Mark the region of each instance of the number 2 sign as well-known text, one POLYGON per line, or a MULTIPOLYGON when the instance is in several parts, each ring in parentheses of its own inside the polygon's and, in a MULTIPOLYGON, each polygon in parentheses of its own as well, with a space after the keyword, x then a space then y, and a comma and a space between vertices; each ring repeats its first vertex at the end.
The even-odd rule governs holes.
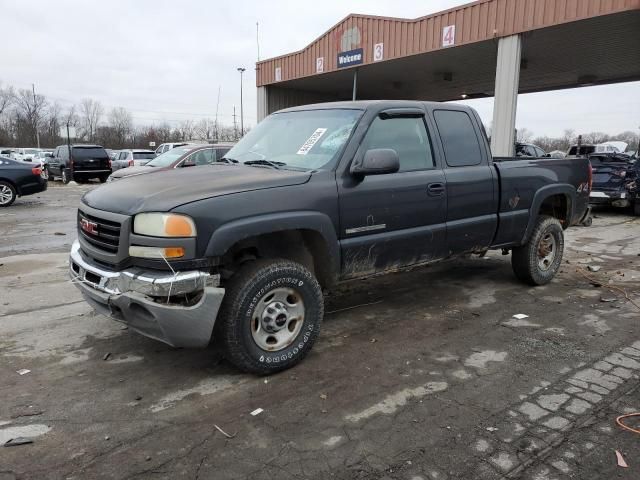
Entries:
POLYGON ((447 47, 455 45, 455 25, 450 25, 443 28, 442 37, 442 47, 447 47))

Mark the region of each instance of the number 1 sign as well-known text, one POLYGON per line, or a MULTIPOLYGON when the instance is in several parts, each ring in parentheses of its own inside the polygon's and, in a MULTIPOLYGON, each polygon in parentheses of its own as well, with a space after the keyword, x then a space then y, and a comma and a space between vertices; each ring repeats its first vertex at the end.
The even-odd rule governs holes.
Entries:
POLYGON ((442 37, 442 47, 447 47, 455 45, 455 25, 450 25, 443 28, 442 37))

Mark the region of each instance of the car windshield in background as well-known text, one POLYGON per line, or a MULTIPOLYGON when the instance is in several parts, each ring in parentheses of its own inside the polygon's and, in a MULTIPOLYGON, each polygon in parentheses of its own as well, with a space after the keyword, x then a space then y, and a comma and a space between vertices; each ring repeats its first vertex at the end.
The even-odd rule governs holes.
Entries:
POLYGON ((107 159, 109 158, 106 152, 103 148, 95 148, 73 147, 73 157, 78 160, 91 158, 94 159, 107 159))
POLYGON ((133 159, 152 159, 156 157, 155 153, 149 152, 133 152, 133 159))
POLYGON ((228 160, 245 163, 272 162, 279 167, 309 170, 323 168, 333 160, 345 144, 363 112, 359 110, 339 109, 327 109, 286 112, 272 115, 260 123, 244 137, 225 156, 228 160))
POLYGON ((35 149, 25 149, 24 153, 27 154, 35 154, 39 153, 39 150, 35 149))
POLYGON ((155 167, 166 167, 172 164, 182 156, 192 150, 192 148, 185 148, 177 147, 162 154, 156 157, 152 160, 146 164, 146 166, 155 167))

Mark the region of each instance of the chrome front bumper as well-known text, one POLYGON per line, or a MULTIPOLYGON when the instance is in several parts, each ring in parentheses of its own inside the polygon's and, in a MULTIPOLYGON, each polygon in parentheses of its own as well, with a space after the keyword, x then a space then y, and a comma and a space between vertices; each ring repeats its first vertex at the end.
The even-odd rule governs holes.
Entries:
POLYGON ((117 272, 107 270, 83 257, 77 239, 71 249, 69 260, 70 275, 73 283, 78 287, 86 301, 98 312, 126 324, 139 333, 176 347, 203 347, 209 344, 217 314, 226 290, 214 286, 215 277, 206 272, 194 271, 172 273, 146 270, 136 267, 117 272), (181 295, 189 295, 198 299, 188 304, 175 303, 175 298, 181 295))

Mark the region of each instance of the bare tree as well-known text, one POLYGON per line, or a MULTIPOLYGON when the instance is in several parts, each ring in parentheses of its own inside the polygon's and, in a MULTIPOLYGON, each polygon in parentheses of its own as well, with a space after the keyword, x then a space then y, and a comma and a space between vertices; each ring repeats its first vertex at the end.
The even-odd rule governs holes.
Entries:
POLYGON ((585 134, 581 137, 583 138, 583 143, 592 144, 598 144, 609 140, 609 135, 602 132, 592 132, 585 134))
POLYGON ((10 85, 4 88, 0 87, 0 115, 11 105, 14 99, 15 94, 13 89, 10 85))
POLYGON ((37 132, 45 117, 45 113, 48 103, 43 95, 33 95, 32 91, 27 89, 21 89, 14 97, 15 110, 17 123, 22 131, 19 136, 21 141, 36 142, 37 132))
POLYGON ((80 104, 80 119, 82 132, 81 136, 90 142, 94 142, 97 129, 104 111, 103 107, 99 102, 89 98, 84 98, 80 104))
POLYGON ((217 132, 216 123, 210 119, 206 118, 201 120, 195 125, 194 130, 195 135, 198 139, 203 140, 217 140, 217 132))
POLYGON ((189 120, 184 120, 186 121, 182 121, 177 129, 182 140, 188 140, 192 139, 194 132, 194 125, 193 121, 189 120))
POLYGON ((112 131, 113 136, 113 140, 117 147, 124 147, 128 137, 132 133, 133 125, 132 117, 129 111, 122 107, 116 107, 111 110, 108 118, 109 126, 112 131))
POLYGON ((527 143, 530 142, 533 137, 533 132, 526 128, 519 128, 521 129, 517 129, 517 133, 516 140, 519 142, 527 143))

